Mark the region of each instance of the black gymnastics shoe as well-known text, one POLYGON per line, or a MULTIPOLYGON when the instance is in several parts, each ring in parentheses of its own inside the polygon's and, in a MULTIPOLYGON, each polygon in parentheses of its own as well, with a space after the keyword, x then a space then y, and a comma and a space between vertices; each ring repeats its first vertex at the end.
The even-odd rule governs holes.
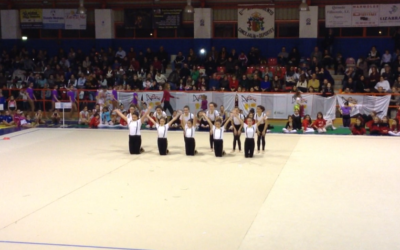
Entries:
POLYGON ((197 154, 198 153, 196 149, 194 152, 194 154, 197 154))
POLYGON ((142 148, 140 148, 140 152, 142 153, 146 151, 142 148))
POLYGON ((169 154, 169 150, 167 148, 166 153, 167 154, 169 154))
POLYGON ((222 155, 225 155, 226 154, 224 150, 222 153, 222 155))

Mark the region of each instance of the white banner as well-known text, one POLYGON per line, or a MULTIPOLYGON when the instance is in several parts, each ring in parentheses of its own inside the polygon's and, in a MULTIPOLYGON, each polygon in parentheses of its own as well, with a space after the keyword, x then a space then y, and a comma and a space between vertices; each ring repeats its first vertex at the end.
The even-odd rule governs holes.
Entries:
POLYGON ((385 26, 383 27, 392 26, 400 26, 400 4, 384 4, 380 5, 380 26, 385 26))
POLYGON ((65 11, 64 9, 65 15, 65 29, 68 30, 85 30, 87 21, 86 20, 86 15, 84 14, 78 14, 76 13, 76 9, 66 9, 65 11))
POLYGON ((96 39, 110 39, 114 38, 114 14, 113 10, 109 9, 95 9, 95 33, 96 39))
POLYGON ((299 26, 299 38, 317 38, 318 36, 318 6, 309 6, 309 11, 300 11, 299 26))
POLYGON ((246 117, 249 112, 251 108, 252 109, 256 110, 257 105, 263 104, 261 102, 261 94, 245 93, 238 93, 238 105, 239 109, 243 110, 243 113, 246 117))
POLYGON ((326 6, 325 7, 325 24, 327 28, 342 27, 351 27, 352 25, 352 6, 350 5, 328 5, 326 6))
POLYGON ((352 26, 355 27, 364 27, 379 26, 379 12, 380 12, 378 4, 363 4, 359 5, 353 5, 352 8, 352 26))
POLYGON ((208 39, 212 38, 212 20, 213 22, 212 9, 210 8, 195 8, 194 17, 194 38, 199 38, 208 39))
POLYGON ((349 102, 349 106, 353 107, 351 112, 351 116, 359 114, 364 114, 368 115, 373 111, 377 112, 377 115, 381 118, 387 114, 388 109, 390 101, 391 95, 379 96, 371 96, 351 95, 337 95, 337 100, 340 106, 344 106, 344 104, 347 100, 349 102))
POLYGON ((329 5, 325 7, 325 24, 327 28, 344 27, 373 27, 380 26, 384 27, 391 26, 400 26, 400 4, 381 4, 383 5, 375 4, 356 4, 354 5, 329 5))
POLYGON ((274 38, 275 32, 275 8, 267 8, 263 9, 259 8, 255 9, 249 8, 238 9, 238 38, 274 38))
POLYGON ((43 29, 64 29, 65 27, 65 13, 63 9, 43 9, 43 13, 42 11, 43 17, 43 29))

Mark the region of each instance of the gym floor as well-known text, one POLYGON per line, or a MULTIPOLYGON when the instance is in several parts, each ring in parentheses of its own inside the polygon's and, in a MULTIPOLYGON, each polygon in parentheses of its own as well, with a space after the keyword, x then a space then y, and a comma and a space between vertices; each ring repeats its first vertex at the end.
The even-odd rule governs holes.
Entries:
POLYGON ((253 159, 244 158, 243 152, 232 153, 232 134, 225 133, 224 145, 227 155, 217 159, 209 148, 208 133, 196 133, 197 156, 189 157, 184 154, 183 132, 169 132, 169 156, 158 156, 155 131, 142 131, 142 144, 146 152, 140 155, 130 155, 128 151, 128 130, 107 130, 35 128, 7 134, 8 140, 0 140, 0 249, 14 250, 93 249, 214 250, 243 250, 332 249, 394 250, 400 245, 400 223, 399 166, 397 158, 399 138, 390 137, 323 135, 267 134, 265 153, 256 153, 253 159))

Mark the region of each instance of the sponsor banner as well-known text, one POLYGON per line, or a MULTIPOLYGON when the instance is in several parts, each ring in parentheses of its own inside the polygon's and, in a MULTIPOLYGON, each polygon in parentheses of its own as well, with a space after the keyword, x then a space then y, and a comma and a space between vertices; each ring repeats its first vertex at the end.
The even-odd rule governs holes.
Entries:
POLYGON ((158 29, 175 29, 180 27, 181 23, 182 9, 153 9, 153 28, 158 29))
POLYGON ((21 9, 20 12, 20 23, 21 29, 41 29, 43 26, 43 22, 42 9, 21 9))
POLYGON ((275 8, 243 8, 238 10, 238 38, 274 38, 275 34, 275 8))
POLYGON ((379 19, 380 9, 378 4, 361 4, 359 5, 352 5, 352 26, 355 27, 364 27, 379 26, 379 19))
POLYGON ((299 37, 302 38, 317 38, 318 36, 318 6, 309 6, 310 11, 300 11, 299 28, 299 37))
POLYGON ((354 5, 329 5, 325 7, 325 18, 326 22, 325 24, 327 28, 344 27, 375 27, 379 26, 383 27, 394 26, 400 26, 400 4, 362 4, 354 5))
POLYGON ((63 9, 43 9, 43 29, 64 29, 65 27, 65 14, 63 9))
POLYGON ((400 26, 400 4, 382 4, 384 5, 380 5, 380 26, 386 26, 384 27, 391 26, 400 26))
POLYGON ((387 114, 388 109, 390 101, 391 95, 381 96, 371 96, 351 95, 336 95, 339 106, 344 106, 344 104, 347 100, 352 108, 351 112, 351 116, 359 114, 364 114, 368 115, 373 111, 377 112, 377 115, 381 118, 387 114))
MULTIPOLYGON (((187 97, 187 102, 186 102, 190 109, 191 113, 196 114, 200 111, 203 110, 201 106, 203 98, 205 97, 207 101, 208 104, 211 102, 212 102, 212 92, 196 92, 192 93, 186 93, 187 97)), ((184 107, 179 107, 182 108, 184 107)), ((208 109, 208 105, 207 106, 208 109)))
POLYGON ((241 109, 242 110, 244 115, 247 116, 250 110, 252 109, 256 110, 257 105, 260 105, 261 103, 261 94, 245 93, 238 93, 238 103, 239 109, 241 109))
POLYGON ((65 29, 68 30, 85 30, 86 28, 87 23, 86 18, 86 14, 80 14, 76 13, 76 10, 72 9, 66 9, 65 11, 64 9, 65 16, 64 14, 65 20, 65 29))
POLYGON ((326 6, 325 7, 325 16, 326 24, 325 24, 327 28, 342 27, 351 27, 352 25, 352 6, 350 5, 328 5, 326 6))

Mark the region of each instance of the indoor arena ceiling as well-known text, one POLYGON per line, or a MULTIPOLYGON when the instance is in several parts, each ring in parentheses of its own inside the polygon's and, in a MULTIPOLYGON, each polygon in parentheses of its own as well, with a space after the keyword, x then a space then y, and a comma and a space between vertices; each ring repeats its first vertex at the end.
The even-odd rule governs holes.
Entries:
MULTIPOLYGON (((186 4, 188 0, 117 0, 113 1, 107 0, 84 0, 86 8, 90 9, 99 8, 111 8, 115 9, 132 8, 155 8, 159 7, 168 8, 183 8, 186 4)), ((298 6, 302 0, 223 0, 191 0, 193 7, 200 7, 225 8, 237 8, 239 4, 253 5, 266 4, 276 5, 274 7, 293 7, 298 6)), ((39 8, 69 8, 78 6, 79 0, 0 0, 0 8, 3 9, 39 8)), ((308 5, 317 5, 322 6, 327 5, 350 4, 393 3, 399 2, 395 0, 342 0, 307 0, 308 5)))

